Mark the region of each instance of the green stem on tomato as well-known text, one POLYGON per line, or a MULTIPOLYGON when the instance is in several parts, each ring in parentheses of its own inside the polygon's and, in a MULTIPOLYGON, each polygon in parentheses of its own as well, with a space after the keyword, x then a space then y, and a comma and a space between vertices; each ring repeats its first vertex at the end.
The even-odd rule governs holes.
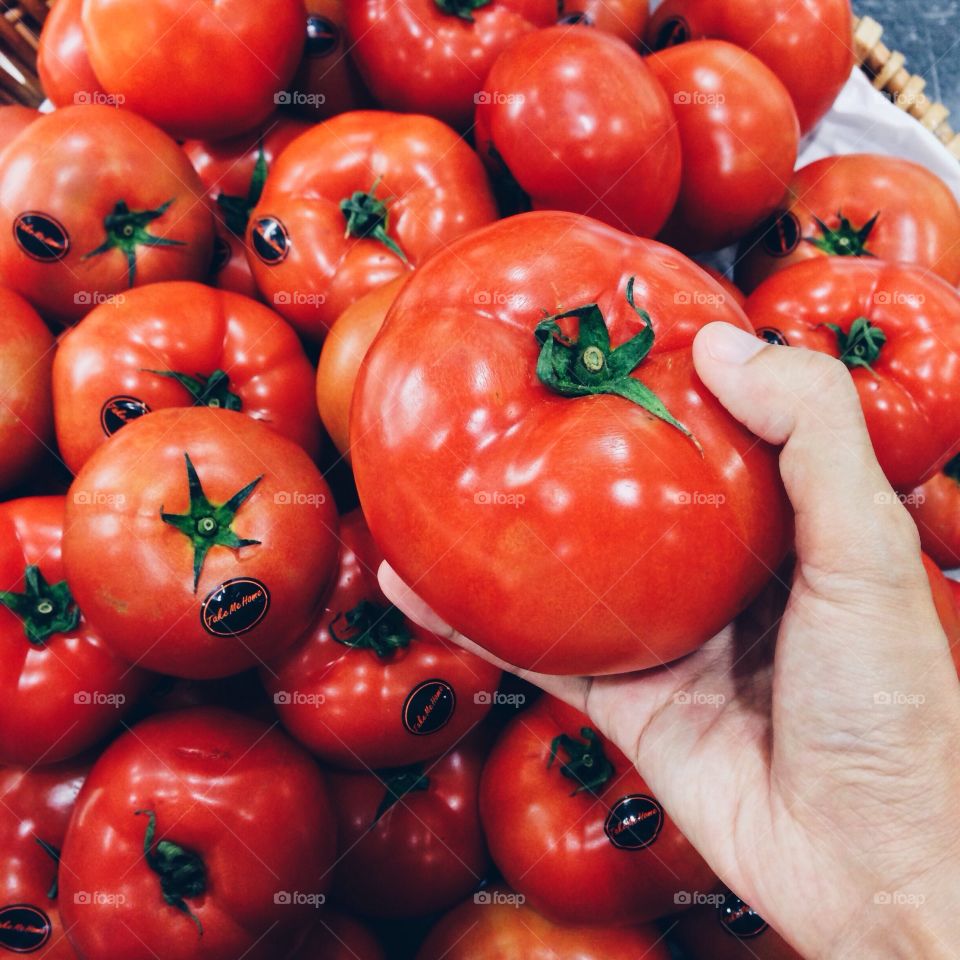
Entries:
POLYGON ((561 733, 553 739, 547 767, 551 768, 561 749, 567 756, 567 761, 559 766, 562 775, 578 784, 571 796, 584 791, 595 793, 607 783, 614 774, 614 768, 605 755, 600 739, 594 730, 584 726, 581 730, 581 740, 561 733))
POLYGON ((0 591, 0 603, 21 619, 27 640, 31 645, 41 647, 53 635, 73 630, 79 622, 80 613, 65 580, 49 585, 37 565, 27 565, 24 573, 25 591, 21 593, 10 591, 0 591))
POLYGON ((329 631, 334 640, 350 648, 371 650, 380 657, 384 658, 409 645, 413 635, 402 612, 396 606, 378 604, 368 600, 364 600, 345 613, 340 613, 329 625, 329 631), (337 623, 344 621, 348 633, 338 633, 337 623))

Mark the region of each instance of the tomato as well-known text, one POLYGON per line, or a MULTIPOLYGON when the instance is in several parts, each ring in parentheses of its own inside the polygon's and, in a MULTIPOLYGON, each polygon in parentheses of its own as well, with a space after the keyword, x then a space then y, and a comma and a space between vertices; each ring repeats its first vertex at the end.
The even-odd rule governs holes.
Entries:
POLYGON ((68 940, 61 921, 58 900, 58 857, 74 802, 89 768, 89 760, 83 758, 48 766, 27 769, 11 767, 0 770, 0 955, 28 953, 43 960, 75 960, 76 955, 68 940))
POLYGON ((0 286, 0 408, 5 412, 0 419, 0 490, 6 490, 26 477, 42 456, 52 436, 53 416, 51 397, 51 370, 53 359, 53 338, 39 316, 23 298, 0 286))
POLYGON ((492 858, 508 884, 526 897, 528 904, 555 922, 592 925, 639 923, 677 911, 677 892, 711 890, 716 881, 710 869, 665 813, 631 762, 590 727, 588 717, 550 697, 544 697, 505 728, 487 760, 480 787, 480 812, 492 858))
POLYGON ((628 232, 651 237, 663 226, 677 198, 680 182, 681 146, 675 120, 666 94, 643 59, 621 39, 595 30, 557 26, 520 37, 497 58, 478 97, 475 129, 477 149, 495 175, 514 180, 533 208, 567 210, 590 215, 628 232))
POLYGON ((64 576, 61 548, 65 510, 63 496, 22 498, 0 504, 0 578, 5 588, 0 595, 0 764, 50 763, 76 755, 112 732, 144 688, 144 674, 115 655, 78 609, 64 576))
POLYGON ((742 307, 746 301, 746 296, 733 281, 728 278, 725 274, 718 269, 707 264, 698 262, 698 266, 719 284, 725 292, 737 306, 742 307))
POLYGON ((323 776, 308 755, 279 732, 255 720, 225 710, 202 708, 149 718, 115 741, 95 764, 79 796, 62 849, 61 909, 72 940, 84 960, 156 960, 192 960, 200 955, 211 960, 266 960, 285 955, 280 943, 289 946, 311 921, 335 857, 334 815, 323 776))
POLYGON ((135 114, 102 105, 64 107, 35 121, 0 156, 0 281, 25 296, 48 321, 75 322, 94 305, 130 287, 171 279, 203 279, 209 267, 213 238, 213 221, 203 202, 200 182, 183 152, 169 136, 135 114))
POLYGON ((922 548, 940 567, 951 568, 960 566, 960 455, 946 464, 942 470, 921 486, 910 492, 904 499, 905 506, 911 514, 919 530, 922 548))
POLYGON ((417 960, 638 960, 669 960, 671 955, 661 933, 653 926, 616 927, 603 928, 563 925, 552 922, 525 905, 524 898, 501 886, 496 886, 477 893, 444 916, 433 929, 417 955, 417 960))
POLYGON ((17 104, 0 105, 0 150, 10 142, 24 129, 41 116, 37 110, 17 104))
POLYGON ((801 168, 793 175, 785 202, 741 245, 736 266, 737 281, 749 292, 770 275, 797 262, 827 256, 862 256, 915 263, 929 268, 954 285, 960 278, 960 206, 948 186, 928 169, 905 159, 871 154, 852 154, 822 158, 801 168))
POLYGON ((317 921, 304 943, 294 955, 294 960, 385 960, 385 955, 377 939, 358 921, 346 915, 326 910, 317 921))
POLYGON ((690 344, 700 327, 716 319, 753 329, 718 284, 675 250, 572 214, 545 212, 514 216, 473 234, 419 268, 399 295, 358 376, 351 425, 353 464, 365 517, 391 565, 448 622, 504 660, 543 672, 600 674, 645 668, 686 654, 717 632, 757 593, 784 554, 790 518, 778 474, 776 453, 732 420, 693 371, 690 344), (606 354, 606 336, 618 347, 629 340, 626 354, 606 354), (565 386, 569 377, 590 376, 589 388, 565 386), (577 348, 555 335, 580 336, 577 348))
POLYGON ((561 23, 576 23, 595 27, 602 31, 616 35, 634 47, 638 47, 642 41, 649 11, 648 0, 558 0, 558 11, 561 23))
POLYGON ((99 305, 61 339, 54 365, 54 394, 58 439, 62 457, 75 474, 98 447, 127 423, 151 411, 173 406, 209 406, 241 411, 288 437, 314 457, 320 452, 321 428, 313 403, 314 372, 294 331, 269 308, 236 294, 188 282, 172 282, 135 289, 118 301, 99 305))
POLYGON ((892 486, 906 491, 930 478, 960 449, 960 295, 940 278, 918 267, 869 259, 830 257, 803 262, 770 277, 748 299, 744 308, 760 334, 771 341, 817 350, 842 359, 848 366, 860 398, 875 453, 892 486))
POLYGON ((43 91, 55 106, 62 107, 76 104, 109 102, 90 64, 81 22, 82 0, 56 0, 46 17, 40 35, 36 62, 37 70, 43 91))
POLYGON ((740 238, 774 210, 784 196, 796 162, 799 127, 790 95, 775 74, 756 57, 736 46, 719 40, 703 40, 674 46, 645 60, 671 99, 680 134, 682 153, 680 194, 676 206, 661 236, 664 241, 686 250, 719 249, 740 238))
POLYGON ((707 38, 722 39, 747 49, 776 73, 792 97, 803 133, 809 131, 830 107, 849 76, 854 64, 852 32, 852 13, 849 0, 800 0, 785 7, 779 0, 665 0, 651 17, 647 30, 647 43, 655 50, 686 41, 707 38))
POLYGON ((351 53, 373 95, 383 107, 401 112, 430 114, 463 131, 471 126, 476 102, 493 62, 514 39, 557 21, 557 0, 369 0, 354 0, 346 4, 346 23, 351 39, 351 53))
POLYGON ((337 514, 325 481, 302 449, 269 428, 235 411, 196 408, 159 410, 128 425, 93 454, 76 477, 69 493, 64 551, 69 581, 80 607, 114 649, 130 661, 159 672, 196 679, 225 676, 275 657, 303 633, 337 566, 337 514))
POLYGON ((947 638, 958 674, 960 674, 960 609, 957 605, 954 582, 947 579, 929 556, 922 554, 922 560, 928 578, 935 607, 942 627, 947 638))
POLYGON ((267 5, 253 0, 239 0, 226 6, 203 3, 186 6, 179 0, 84 0, 82 18, 91 66, 106 91, 121 97, 123 104, 179 138, 222 139, 257 127, 274 109, 297 69, 303 47, 303 0, 272 0, 267 5))
POLYGON ((349 459, 349 421, 353 392, 360 366, 367 351, 383 324, 386 314, 407 278, 402 276, 369 292, 349 306, 337 319, 324 341, 317 370, 316 395, 321 418, 326 429, 338 450, 349 459))
POLYGON ((461 740, 488 713, 501 678, 501 671, 470 653, 416 626, 387 601, 376 580, 382 557, 358 509, 342 518, 340 530, 341 551, 339 579, 306 636, 279 660, 262 669, 263 682, 272 695, 283 724, 293 736, 327 762, 348 768, 402 766, 436 757, 461 740))
POLYGON ((359 111, 340 115, 318 125, 292 143, 276 161, 260 202, 251 217, 248 241, 250 263, 260 291, 304 336, 321 341, 327 328, 348 305, 372 289, 406 273, 434 252, 470 230, 496 219, 496 208, 481 164, 474 152, 449 129, 430 117, 359 111))

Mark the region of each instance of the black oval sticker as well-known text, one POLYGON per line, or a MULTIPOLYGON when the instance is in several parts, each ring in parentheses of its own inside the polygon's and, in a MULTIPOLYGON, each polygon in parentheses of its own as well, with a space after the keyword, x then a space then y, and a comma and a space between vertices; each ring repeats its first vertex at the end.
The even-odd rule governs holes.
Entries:
POLYGON ((728 893, 723 903, 718 906, 718 917, 723 929, 733 936, 739 939, 747 939, 755 937, 761 934, 768 928, 768 924, 747 904, 738 897, 728 893))
POLYGON ((796 249, 801 239, 801 233, 799 220, 793 212, 785 210, 773 214, 761 228, 761 240, 763 248, 769 255, 778 258, 786 257, 796 249))
POLYGON ((690 31, 688 23, 683 17, 676 16, 666 20, 661 26, 656 35, 654 47, 657 51, 665 48, 687 42, 690 38, 690 31))
POLYGON ((232 637, 243 634, 254 628, 267 614, 270 603, 270 594, 265 584, 253 578, 235 578, 226 581, 208 594, 202 605, 200 613, 202 627, 213 636, 232 637))
POLYGON ((16 217, 13 227, 14 237, 19 247, 28 257, 41 262, 55 262, 66 256, 70 247, 69 235, 63 225, 50 215, 35 211, 27 211, 16 217))
POLYGON ((252 243, 254 251, 261 261, 270 266, 277 265, 285 260, 289 252, 289 236, 283 223, 276 217, 269 216, 259 218, 253 226, 251 233, 252 243))
POLYGON ((612 807, 605 822, 604 830, 609 841, 616 847, 627 850, 639 850, 650 846, 660 834, 664 820, 664 810, 655 798, 646 795, 635 794, 622 797, 612 807))
POLYGON ((117 395, 105 401, 101 409, 100 420, 103 431, 106 436, 111 436, 127 423, 151 412, 149 406, 143 401, 138 398, 127 395, 117 395))
POLYGON ((402 708, 402 721, 405 728, 414 735, 423 736, 433 734, 445 726, 453 715, 456 704, 456 695, 450 684, 440 679, 432 679, 420 682, 408 695, 402 708))
POLYGON ((0 947, 13 953, 24 954, 33 952, 44 946, 50 938, 52 932, 51 923, 46 913, 37 907, 27 904, 14 904, 0 908, 0 947))
POLYGON ((769 343, 775 345, 780 345, 785 346, 789 345, 787 339, 781 331, 772 327, 761 327, 756 330, 757 336, 769 343))
POLYGON ((306 42, 304 52, 305 56, 312 59, 327 57, 335 51, 339 44, 340 32, 336 24, 327 18, 316 14, 309 14, 307 18, 306 31, 306 42))

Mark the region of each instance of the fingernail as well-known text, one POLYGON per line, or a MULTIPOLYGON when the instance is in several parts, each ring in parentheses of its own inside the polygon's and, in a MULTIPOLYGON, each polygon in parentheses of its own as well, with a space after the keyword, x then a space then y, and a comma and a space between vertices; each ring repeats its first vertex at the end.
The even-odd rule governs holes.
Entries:
POLYGON ((742 329, 724 322, 714 322, 702 329, 699 335, 706 338, 707 353, 714 359, 725 363, 743 365, 767 345, 765 341, 742 329))

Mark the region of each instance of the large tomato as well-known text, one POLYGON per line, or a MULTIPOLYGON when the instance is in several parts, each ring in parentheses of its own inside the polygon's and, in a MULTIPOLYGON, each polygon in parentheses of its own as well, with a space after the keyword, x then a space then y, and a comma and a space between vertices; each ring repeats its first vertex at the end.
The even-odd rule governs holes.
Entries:
POLYGON ((960 279, 960 206, 949 187, 927 168, 900 158, 870 154, 851 154, 827 157, 804 166, 793 175, 784 204, 741 245, 736 265, 737 281, 749 292, 773 273, 804 260, 827 256, 871 257, 914 263, 933 270, 953 285, 960 279))
POLYGON ((315 375, 295 333, 279 316, 261 304, 236 294, 188 282, 172 282, 135 289, 116 302, 99 305, 61 339, 54 364, 54 402, 59 448, 66 463, 75 474, 95 450, 125 424, 149 412, 172 406, 203 406, 239 410, 293 440, 314 458, 319 453, 322 433, 313 398, 315 375))
POLYGON ((309 756, 278 731, 252 719, 224 710, 201 708, 149 718, 115 741, 96 763, 79 795, 62 850, 61 909, 71 938, 83 960, 194 960, 199 956, 212 960, 272 960, 283 955, 314 917, 335 857, 335 820, 323 776, 309 756))
POLYGON ((329 911, 324 911, 299 949, 291 960, 385 960, 385 955, 378 941, 360 922, 346 915, 329 911))
POLYGON ((46 18, 41 31, 37 52, 37 70, 43 91, 55 106, 64 107, 76 103, 109 102, 90 66, 81 22, 82 0, 56 0, 46 18))
POLYGON ((35 121, 0 155, 0 282, 25 295, 48 321, 75 322, 94 305, 130 287, 170 279, 203 279, 208 272, 213 244, 213 220, 203 200, 201 183, 183 152, 171 138, 136 114, 102 105, 64 107, 35 121))
POLYGON ((0 105, 0 151, 24 129, 41 116, 40 111, 18 104, 0 105))
POLYGON ((180 138, 221 139, 257 127, 273 110, 294 75, 304 45, 304 0, 240 0, 227 4, 198 3, 186 6, 179 0, 83 0, 82 19, 91 66, 106 91, 123 98, 122 104, 180 138))
POLYGON ((960 566, 960 455, 947 463, 942 470, 906 496, 904 502, 919 530, 922 548, 942 568, 952 568, 960 566))
POLYGON ((222 677, 275 657, 302 634, 337 567, 337 514, 325 480, 302 449, 273 430, 237 412, 195 407, 162 409, 130 424, 93 454, 76 477, 69 494, 64 551, 70 585, 81 608, 111 646, 130 661, 166 674, 195 678, 222 677))
POLYGON ((383 558, 367 527, 359 509, 342 518, 340 530, 341 551, 339 579, 304 639, 261 673, 287 731, 324 760, 347 768, 401 766, 436 757, 461 740, 488 712, 501 678, 501 671, 468 652, 416 626, 387 601, 377 584, 377 571, 383 558))
POLYGON ((503 887, 497 886, 481 891, 446 914, 435 926, 417 954, 417 960, 641 960, 669 960, 671 954, 660 931, 655 926, 597 927, 553 923, 527 906, 522 897, 503 887))
POLYGON ((743 314, 718 284, 677 251, 572 214, 545 211, 508 218, 457 243, 416 272, 399 295, 365 361, 355 389, 351 428, 353 464, 367 522, 390 563, 447 621, 510 663, 554 673, 614 673, 669 661, 694 649, 729 622, 766 581, 785 551, 789 513, 778 475, 776 453, 738 425, 700 382, 693 369, 690 342, 704 324, 718 319, 752 330, 743 314))
POLYGON ((480 731, 434 762, 373 772, 334 772, 328 776, 338 820, 339 857, 334 875, 333 896, 347 908, 368 916, 389 917, 425 916, 453 905, 479 884, 490 866, 477 809, 479 784, 487 740, 480 731))
POLYGON ((51 396, 51 371, 53 360, 53 338, 39 316, 23 298, 0 286, 0 410, 4 411, 0 419, 0 491, 5 490, 24 479, 40 458, 52 437, 53 415, 51 396))
POLYGON ((567 210, 587 214, 626 231, 645 236, 655 235, 666 221, 677 198, 680 182, 681 147, 675 120, 666 94, 641 56, 616 36, 580 27, 558 26, 528 34, 512 43, 495 62, 478 97, 475 129, 477 149, 495 175, 515 181, 534 209, 567 210))
POLYGON ((770 277, 749 297, 744 308, 760 334, 771 341, 820 351, 841 359, 848 365, 863 407, 866 423, 878 459, 893 487, 908 490, 929 478, 960 450, 960 295, 938 276, 920 268, 870 259, 831 257, 805 261, 770 277))
POLYGON ((427 256, 469 231, 496 219, 497 213, 483 168, 475 153, 450 129, 431 117, 359 111, 340 115, 316 126, 293 142, 277 159, 260 201, 251 218, 248 243, 250 261, 259 290, 303 335, 319 341, 339 314, 362 295, 419 265, 427 256))
POLYGON ((642 41, 649 12, 649 0, 558 0, 557 9, 561 23, 577 23, 594 27, 602 31, 616 35, 634 47, 639 47, 642 41))
POLYGON ((801 0, 785 5, 779 0, 664 0, 650 19, 647 31, 648 44, 655 50, 686 41, 707 38, 723 39, 747 49, 766 64, 781 80, 793 99, 802 132, 810 130, 831 105, 847 80, 854 64, 850 0, 801 0))
POLYGON ((71 757, 93 745, 118 727, 124 714, 144 689, 144 673, 119 658, 104 642, 77 607, 64 574, 61 552, 65 507, 63 496, 25 498, 0 503, 0 580, 6 589, 0 592, 0 764, 48 763, 71 757))
POLYGON ((639 923, 678 911, 678 892, 709 891, 717 881, 711 870, 666 814, 631 762, 590 727, 588 717, 550 697, 545 697, 510 723, 494 747, 484 769, 480 793, 480 812, 493 860, 507 882, 527 899, 530 905, 555 922, 594 925, 639 923))
POLYGON ((676 206, 660 238, 685 250, 719 249, 740 238, 772 211, 784 196, 796 161, 799 129, 793 104, 785 87, 769 68, 748 52, 724 41, 704 40, 674 46, 645 60, 671 99, 680 134, 682 153, 680 194, 676 206))
POLYGON ((346 22, 352 43, 351 53, 373 95, 386 109, 432 115, 457 128, 466 129, 471 125, 476 102, 494 60, 514 39, 557 21, 557 0, 398 0, 352 0, 346 4, 346 22))
POLYGON ((74 803, 89 767, 88 759, 77 759, 55 765, 29 769, 10 767, 0 770, 0 955, 25 954, 44 960, 76 960, 76 954, 69 942, 60 917, 58 890, 58 858, 74 803))

